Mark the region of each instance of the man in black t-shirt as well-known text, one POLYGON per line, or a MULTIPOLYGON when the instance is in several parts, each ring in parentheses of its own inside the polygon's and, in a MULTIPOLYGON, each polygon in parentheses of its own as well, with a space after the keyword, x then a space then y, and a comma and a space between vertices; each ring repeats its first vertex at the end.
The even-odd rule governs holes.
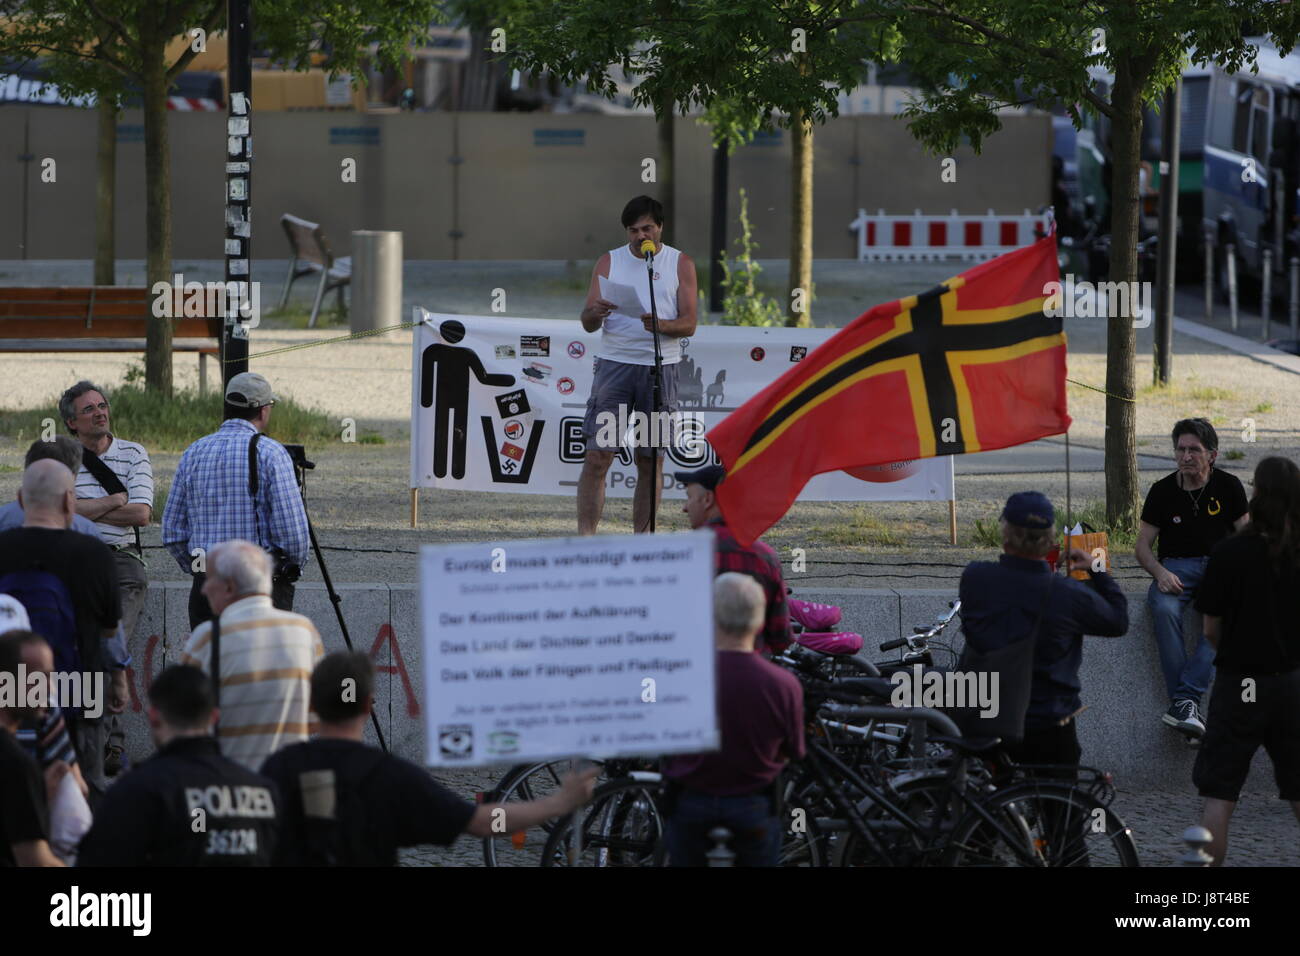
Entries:
POLYGON ((1272 761, 1280 798, 1288 801, 1300 820, 1300 632, 1289 605, 1300 590, 1300 469, 1286 458, 1271 457, 1259 462, 1255 474, 1249 524, 1244 531, 1215 546, 1194 605, 1204 614, 1206 639, 1216 648, 1216 676, 1210 702, 1206 733, 1192 777, 1206 803, 1202 822, 1211 832, 1210 854, 1220 864, 1226 852, 1228 824, 1256 750, 1262 745, 1272 761))
MULTIPOLYGON (((121 713, 129 699, 124 669, 117 668, 105 644, 116 635, 121 611, 115 560, 110 550, 98 539, 69 530, 75 513, 74 475, 63 463, 47 459, 33 462, 24 472, 20 499, 24 512, 24 526, 0 533, 0 578, 11 572, 43 570, 63 583, 72 605, 81 670, 87 674, 104 673, 108 687, 107 713, 121 713)), ((108 786, 103 774, 106 724, 102 710, 97 714, 68 712, 66 716, 84 778, 92 791, 92 806, 108 786)), ((58 635, 43 634, 55 646, 58 642, 58 635)), ((54 647, 57 661, 61 649, 54 647)))
POLYGON ((1148 595, 1156 641, 1170 705, 1161 722, 1188 735, 1193 741, 1206 731, 1200 712, 1201 700, 1213 675, 1213 650, 1203 634, 1196 637, 1194 653, 1187 655, 1183 624, 1183 612, 1194 599, 1212 548, 1247 522, 1247 501, 1241 482, 1234 476, 1213 467, 1218 451, 1217 433, 1207 419, 1197 418, 1177 421, 1172 433, 1177 470, 1152 485, 1143 508, 1135 554, 1139 563, 1153 578, 1148 595), (1158 555, 1151 550, 1154 542, 1158 548, 1158 555))
MULTIPOLYGON (((29 707, 0 707, 0 868, 19 866, 62 866, 48 844, 49 825, 44 778, 38 766, 16 741, 15 734, 21 721, 30 715, 29 707)), ((0 680, 17 682, 22 654, 22 643, 29 632, 14 631, 0 638, 0 680)), ((20 692, 26 688, 15 686, 20 692)))
POLYGON ((267 759, 260 772, 275 781, 283 796, 283 825, 276 865, 396 866, 398 848, 426 844, 449 845, 464 831, 476 837, 515 832, 568 813, 589 801, 597 773, 595 769, 564 777, 560 790, 546 797, 528 802, 477 805, 467 802, 436 783, 424 769, 362 743, 373 701, 374 667, 365 654, 337 652, 323 658, 311 674, 311 708, 319 717, 319 737, 284 748, 267 759))
POLYGON ((279 802, 273 783, 222 755, 212 731, 217 716, 212 682, 202 670, 186 665, 173 665, 163 670, 150 686, 148 717, 158 752, 115 781, 96 813, 94 823, 79 846, 79 866, 242 867, 270 865, 278 834, 279 802))

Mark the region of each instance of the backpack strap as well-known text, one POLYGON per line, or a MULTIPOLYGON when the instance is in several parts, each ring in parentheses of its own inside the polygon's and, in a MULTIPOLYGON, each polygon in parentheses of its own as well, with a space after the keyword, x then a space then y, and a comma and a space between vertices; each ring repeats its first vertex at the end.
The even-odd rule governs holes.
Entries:
MULTIPOLYGON (((123 494, 129 496, 128 490, 122 482, 117 474, 102 461, 94 451, 83 447, 82 462, 86 469, 109 494, 123 494)), ((142 552, 140 531, 138 526, 133 526, 137 550, 142 552)))
POLYGON ((259 488, 259 478, 257 456, 258 443, 262 436, 261 432, 255 432, 250 440, 248 448, 248 491, 250 495, 256 535, 258 539, 255 543, 260 547, 266 548, 261 539, 261 533, 257 507, 257 495, 259 488))

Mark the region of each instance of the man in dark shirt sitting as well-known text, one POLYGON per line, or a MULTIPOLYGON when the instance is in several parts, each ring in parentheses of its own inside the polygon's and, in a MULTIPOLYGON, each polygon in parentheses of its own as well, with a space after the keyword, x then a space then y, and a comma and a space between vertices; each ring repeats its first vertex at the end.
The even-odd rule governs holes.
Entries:
POLYGON ((1073 718, 1081 709, 1079 672, 1084 634, 1120 637, 1128 631, 1127 599, 1106 572, 1091 570, 1092 555, 1075 547, 1068 556, 1071 570, 1092 571, 1087 581, 1056 577, 1045 559, 1056 541, 1055 515, 1050 501, 1039 492, 1017 492, 1008 499, 1000 520, 1004 552, 997 562, 972 562, 963 572, 959 590, 965 640, 974 650, 985 653, 1029 637, 1037 627, 1031 691, 1022 741, 1006 748, 1017 763, 1077 765, 1081 754, 1073 718))
POLYGON ((782 821, 776 816, 774 787, 786 761, 804 757, 804 723, 802 689, 795 676, 753 653, 755 638, 763 626, 765 601, 762 587, 749 575, 727 571, 714 581, 717 709, 721 739, 720 751, 665 758, 664 773, 670 782, 670 810, 665 824, 669 863, 673 866, 704 866, 713 843, 707 834, 718 825, 730 830, 737 866, 777 866, 783 835, 782 821))
POLYGON ((1156 642, 1170 705, 1161 722, 1185 734, 1193 743, 1206 731, 1200 712, 1201 699, 1213 677, 1213 651, 1204 634, 1196 636, 1194 652, 1187 654, 1183 623, 1184 610, 1193 602, 1213 546, 1246 524, 1247 500, 1239 479, 1213 466, 1218 452, 1218 435, 1208 420, 1197 418, 1177 421, 1172 432, 1177 471, 1153 483, 1143 506, 1134 556, 1152 577, 1147 602, 1151 610, 1156 642))
POLYGON ((464 831, 478 837, 524 830, 548 819, 567 814, 589 801, 598 772, 595 768, 564 776, 560 790, 534 801, 473 805, 437 784, 423 768, 364 744, 363 737, 373 703, 374 666, 366 654, 337 652, 322 658, 311 677, 311 708, 319 717, 319 734, 315 739, 281 749, 266 760, 261 772, 276 782, 284 796, 284 826, 276 866, 396 866, 398 848, 426 844, 450 845, 464 831))
POLYGON ((1294 814, 1300 820, 1300 634, 1290 605, 1300 588, 1300 468, 1284 457, 1262 459, 1255 471, 1248 523, 1243 531, 1219 543, 1211 553, 1194 606, 1203 613, 1206 638, 1216 649, 1215 676, 1204 740, 1195 763, 1193 779, 1206 803, 1201 821, 1213 836, 1208 850, 1218 866, 1226 854, 1229 822, 1256 751, 1262 745, 1272 761, 1280 798, 1290 802, 1294 814))
POLYGON ((674 478, 685 484, 687 497, 683 510, 688 516, 692 529, 707 527, 716 534, 715 573, 740 572, 752 575, 761 585, 766 597, 765 623, 755 644, 755 650, 773 653, 781 651, 793 642, 780 560, 771 547, 761 541, 756 541, 748 547, 742 547, 728 527, 717 501, 716 490, 725 477, 725 469, 713 464, 693 472, 676 472, 674 478))

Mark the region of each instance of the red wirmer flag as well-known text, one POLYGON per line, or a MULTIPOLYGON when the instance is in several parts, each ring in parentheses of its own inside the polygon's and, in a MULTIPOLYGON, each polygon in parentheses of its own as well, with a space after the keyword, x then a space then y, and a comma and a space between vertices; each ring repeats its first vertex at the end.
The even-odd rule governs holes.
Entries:
POLYGON ((784 515, 808 481, 819 473, 920 458, 1005 448, 1066 431, 1070 423, 1066 405, 1066 341, 1060 316, 1043 312, 1049 285, 1060 280, 1054 235, 979 265, 922 294, 872 308, 811 353, 803 361, 711 429, 706 436, 726 467, 727 477, 718 488, 719 503, 730 528, 744 545, 750 543, 784 515))

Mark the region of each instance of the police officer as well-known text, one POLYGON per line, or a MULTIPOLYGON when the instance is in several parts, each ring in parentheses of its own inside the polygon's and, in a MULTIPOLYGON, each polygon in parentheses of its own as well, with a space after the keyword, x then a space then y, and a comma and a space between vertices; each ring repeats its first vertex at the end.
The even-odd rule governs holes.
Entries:
POLYGON ((166 667, 149 689, 149 719, 159 751, 112 787, 96 812, 94 824, 81 843, 78 860, 81 866, 266 866, 270 863, 279 829, 279 798, 273 782, 222 756, 212 731, 217 715, 211 683, 203 671, 187 665, 166 667))

